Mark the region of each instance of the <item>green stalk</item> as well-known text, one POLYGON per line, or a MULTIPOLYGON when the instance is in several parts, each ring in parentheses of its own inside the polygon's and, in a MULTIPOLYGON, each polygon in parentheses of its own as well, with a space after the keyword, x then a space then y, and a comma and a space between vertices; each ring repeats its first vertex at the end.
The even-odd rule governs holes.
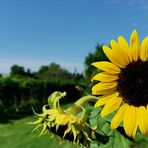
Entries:
POLYGON ((65 110, 65 112, 70 113, 74 115, 78 114, 76 113, 82 108, 80 107, 86 103, 91 102, 96 102, 98 99, 98 97, 93 96, 89 95, 91 96, 85 96, 76 101, 72 106, 65 110))

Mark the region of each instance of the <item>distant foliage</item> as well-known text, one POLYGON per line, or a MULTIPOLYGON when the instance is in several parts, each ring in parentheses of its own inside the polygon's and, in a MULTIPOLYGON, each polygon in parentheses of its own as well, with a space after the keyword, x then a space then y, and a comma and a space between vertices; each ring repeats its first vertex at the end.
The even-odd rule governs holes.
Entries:
POLYGON ((41 67, 37 73, 36 72, 36 77, 39 78, 44 78, 48 79, 55 78, 60 77, 58 78, 62 77, 64 79, 68 79, 72 78, 72 74, 67 70, 63 68, 58 64, 54 63, 49 64, 51 65, 45 66, 41 66, 41 67))
POLYGON ((90 64, 94 63, 92 62, 96 62, 99 61, 97 62, 102 61, 108 61, 108 59, 104 53, 102 49, 102 45, 98 45, 97 44, 96 49, 94 53, 89 53, 87 57, 85 59, 85 76, 87 79, 91 79, 91 78, 96 72, 96 68, 90 64))
POLYGON ((16 64, 11 67, 10 76, 15 77, 34 77, 35 75, 35 73, 31 73, 31 70, 30 69, 24 70, 26 69, 22 66, 16 65, 16 64))
POLYGON ((24 67, 16 65, 13 65, 11 68, 11 70, 10 75, 13 76, 20 76, 25 75, 25 72, 24 67))
POLYGON ((57 90, 62 91, 66 91, 67 93, 67 97, 63 100, 64 102, 63 103, 73 102, 75 100, 80 97, 80 92, 76 89, 76 85, 74 81, 64 81, 59 79, 47 80, 46 81, 42 79, 43 80, 38 80, 31 78, 19 78, 7 77, 5 78, 0 78, 0 114, 9 114, 13 115, 15 113, 21 114, 21 113, 25 114, 32 113, 31 105, 32 106, 34 106, 39 107, 46 103, 48 96, 52 93, 57 90))
POLYGON ((11 71, 9 76, 1 76, 0 79, 0 116, 11 116, 14 114, 22 114, 26 115, 32 113, 33 113, 32 110, 31 106, 35 106, 38 108, 44 104, 46 104, 47 99, 50 94, 57 90, 61 91, 66 91, 67 93, 67 97, 63 100, 64 102, 62 103, 67 103, 72 102, 79 98, 82 93, 83 92, 79 90, 77 86, 79 85, 83 85, 84 82, 83 75, 75 72, 76 73, 71 73, 65 69, 60 67, 60 65, 55 63, 51 63, 51 64, 47 66, 43 66, 36 72, 31 72, 30 69, 25 70, 24 66, 14 65, 11 67, 11 71))
MULTIPOLYGON (((87 89, 91 90, 89 88, 87 79, 84 79, 83 74, 80 74, 76 72, 72 73, 67 70, 66 69, 61 67, 60 65, 55 63, 50 63, 52 64, 41 66, 37 72, 31 72, 31 70, 30 69, 26 69, 22 66, 18 65, 13 65, 11 68, 9 76, 4 77, 0 75, 0 116, 3 116, 15 114, 27 114, 32 113, 32 111, 31 106, 35 106, 38 108, 44 104, 46 104, 46 101, 49 95, 55 91, 66 91, 67 93, 67 97, 63 100, 64 102, 62 103, 67 103, 72 102, 76 100, 82 95, 87 92, 90 93, 87 89)), ((85 74, 86 78, 90 78, 92 72, 93 74, 94 68, 90 66, 92 62, 106 59, 106 58, 102 50, 102 46, 97 45, 95 53, 91 53, 86 57, 85 62, 86 67, 85 74)))

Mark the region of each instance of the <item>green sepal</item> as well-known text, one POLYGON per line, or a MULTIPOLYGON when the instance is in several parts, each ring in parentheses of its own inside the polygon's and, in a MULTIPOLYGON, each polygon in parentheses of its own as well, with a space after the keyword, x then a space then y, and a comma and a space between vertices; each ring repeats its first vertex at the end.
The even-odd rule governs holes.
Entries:
POLYGON ((57 91, 55 91, 55 92, 51 94, 48 98, 48 103, 51 109, 52 108, 60 108, 59 100, 65 96, 66 96, 66 92, 62 92, 64 93, 57 91))

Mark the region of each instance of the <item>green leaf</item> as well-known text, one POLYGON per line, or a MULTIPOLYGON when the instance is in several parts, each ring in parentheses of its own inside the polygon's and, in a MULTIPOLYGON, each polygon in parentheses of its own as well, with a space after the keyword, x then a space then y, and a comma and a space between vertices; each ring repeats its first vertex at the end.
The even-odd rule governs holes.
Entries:
POLYGON ((110 126, 110 122, 112 118, 114 115, 114 113, 111 114, 104 118, 102 118, 100 114, 101 108, 99 107, 100 108, 95 108, 91 113, 89 117, 89 123, 94 126, 97 125, 98 127, 97 131, 96 131, 94 136, 93 137, 93 142, 90 147, 95 148, 95 147, 102 148, 127 148, 131 146, 132 140, 127 136, 126 135, 124 131, 123 127, 118 127, 116 130, 112 130, 110 126))
POLYGON ((148 137, 144 137, 140 132, 138 132, 136 138, 134 139, 132 145, 131 143, 131 147, 136 148, 147 148, 148 146, 148 137))
POLYGON ((62 97, 66 96, 66 92, 62 92, 64 93, 57 91, 55 91, 55 92, 51 94, 48 98, 48 103, 51 109, 52 108, 60 108, 59 101, 62 97))
POLYGON ((112 130, 110 134, 111 134, 110 137, 109 143, 105 145, 102 145, 102 148, 126 148, 130 147, 130 146, 132 142, 133 141, 131 141, 127 138, 125 137, 116 130, 112 130))

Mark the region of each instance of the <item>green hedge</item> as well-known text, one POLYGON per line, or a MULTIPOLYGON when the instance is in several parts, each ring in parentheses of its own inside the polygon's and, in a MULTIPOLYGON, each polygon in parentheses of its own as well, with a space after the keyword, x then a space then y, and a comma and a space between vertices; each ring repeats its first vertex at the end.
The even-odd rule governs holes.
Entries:
POLYGON ((40 108, 42 105, 47 103, 47 99, 49 95, 55 91, 66 91, 67 93, 66 97, 62 100, 63 102, 61 103, 67 103, 72 102, 79 98, 81 94, 80 93, 76 88, 77 83, 72 80, 67 80, 55 79, 47 80, 43 79, 25 78, 6 77, 2 77, 1 79, 0 77, 0 111, 1 115, 6 114, 10 116, 15 113, 20 114, 25 114, 32 113, 32 111, 31 106, 36 107, 36 109, 40 108))

